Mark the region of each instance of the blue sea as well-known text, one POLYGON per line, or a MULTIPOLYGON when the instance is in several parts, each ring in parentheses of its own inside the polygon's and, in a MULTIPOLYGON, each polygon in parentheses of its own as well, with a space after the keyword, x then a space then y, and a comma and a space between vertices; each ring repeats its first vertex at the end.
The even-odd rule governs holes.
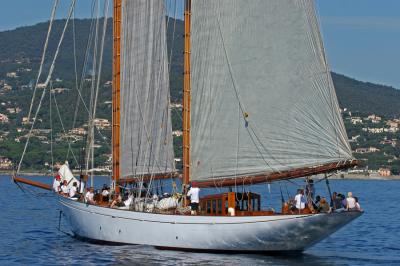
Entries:
MULTIPOLYGON (((51 194, 38 189, 26 187, 22 190, 14 184, 9 176, 0 176, 0 265, 248 265, 400 265, 400 210, 399 212, 400 181, 330 180, 332 190, 344 193, 351 191, 358 197, 365 214, 328 238, 300 254, 284 255, 216 254, 180 252, 174 251, 161 251, 149 246, 133 245, 114 246, 94 244, 78 240, 70 236, 68 225, 63 217, 61 221, 61 231, 58 230, 59 220, 59 208, 55 199, 51 194)), ((284 186, 270 185, 256 186, 253 191, 265 192, 267 205, 273 204, 273 195, 279 199, 281 189, 283 194, 294 193, 297 185, 301 185, 301 181, 297 180, 284 186)), ((316 186, 316 194, 327 195, 325 182, 318 182, 316 186)), ((51 183, 49 177, 31 177, 35 179, 51 183)), ((99 185, 106 182, 106 178, 97 178, 95 183, 99 185)))

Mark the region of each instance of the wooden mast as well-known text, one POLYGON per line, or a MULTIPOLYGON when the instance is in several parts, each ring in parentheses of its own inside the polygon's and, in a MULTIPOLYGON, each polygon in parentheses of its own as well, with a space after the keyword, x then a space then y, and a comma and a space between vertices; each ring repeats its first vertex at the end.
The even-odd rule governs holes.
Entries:
POLYGON ((118 183, 120 176, 120 84, 121 86, 120 77, 121 71, 120 73, 121 60, 120 56, 121 52, 121 21, 122 9, 121 11, 122 0, 114 0, 113 30, 113 76, 112 99, 112 147, 113 169, 113 175, 112 177, 115 182, 115 192, 118 193, 119 189, 118 183))
POLYGON ((186 186, 190 181, 190 121, 190 105, 191 101, 190 97, 191 85, 191 69, 190 62, 191 40, 191 0, 185 0, 184 21, 184 75, 183 98, 183 176, 182 183, 184 187, 184 193, 186 190, 186 186))

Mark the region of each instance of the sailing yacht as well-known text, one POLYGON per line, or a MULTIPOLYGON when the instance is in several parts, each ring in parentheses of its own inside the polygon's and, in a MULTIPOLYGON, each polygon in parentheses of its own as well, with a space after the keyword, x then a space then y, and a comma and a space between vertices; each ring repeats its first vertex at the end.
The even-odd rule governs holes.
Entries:
MULTIPOLYGON (((182 195, 186 194, 189 182, 196 182, 196 186, 214 191, 200 198, 199 215, 191 215, 184 208, 189 204, 184 196, 176 208, 163 212, 144 207, 150 198, 149 193, 141 194, 146 183, 149 188, 157 180, 176 178, 169 98, 169 77, 164 0, 114 0, 113 112, 113 193, 120 193, 123 187, 129 185, 139 188, 134 202, 144 202, 125 208, 111 208, 106 204, 93 205, 61 196, 59 201, 75 235, 87 239, 104 242, 151 245, 159 248, 206 251, 243 252, 302 251, 322 240, 361 215, 358 211, 319 213, 307 208, 301 211, 291 211, 283 208, 281 212, 261 209, 261 196, 253 192, 237 192, 237 187, 326 174, 356 166, 356 162, 352 156, 325 54, 313 0, 185 0, 184 23, 183 152, 182 195), (231 188, 221 194, 211 188, 231 188)), ((14 177, 15 182, 33 183, 19 177, 14 177)))

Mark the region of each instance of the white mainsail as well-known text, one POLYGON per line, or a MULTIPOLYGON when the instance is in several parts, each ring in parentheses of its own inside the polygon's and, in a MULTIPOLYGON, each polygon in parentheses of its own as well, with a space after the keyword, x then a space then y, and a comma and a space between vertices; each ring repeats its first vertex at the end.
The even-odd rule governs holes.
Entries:
POLYGON ((192 180, 204 180, 277 172, 347 160, 352 158, 351 152, 325 56, 314 7, 314 0, 204 0, 192 2, 191 55, 192 67, 191 100, 191 171, 190 176, 192 180))
POLYGON ((122 7, 121 94, 121 177, 136 176, 143 174, 153 174, 171 172, 175 171, 171 119, 169 104, 169 85, 166 36, 165 6, 163 0, 152 1, 142 0, 122 0, 122 7))

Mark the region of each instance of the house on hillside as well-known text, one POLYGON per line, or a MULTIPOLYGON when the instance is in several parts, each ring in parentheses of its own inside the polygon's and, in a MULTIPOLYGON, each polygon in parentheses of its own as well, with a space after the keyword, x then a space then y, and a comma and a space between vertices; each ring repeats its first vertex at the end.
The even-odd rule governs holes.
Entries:
MULTIPOLYGON (((23 117, 22 120, 22 124, 25 125, 32 124, 35 120, 34 116, 33 118, 32 116, 30 121, 29 122, 28 117, 23 117)), ((37 121, 40 122, 44 121, 43 120, 39 118, 37 121)))
POLYGON ((0 123, 4 123, 2 124, 6 123, 9 123, 9 119, 8 116, 0 113, 0 123))
POLYGON ((95 127, 102 129, 107 128, 111 126, 110 122, 106 119, 97 118, 93 120, 93 123, 95 127))
POLYGON ((386 123, 386 125, 390 127, 397 128, 399 127, 399 122, 392 120, 388 120, 386 123))
POLYGON ((7 84, 4 84, 2 90, 3 92, 10 91, 12 90, 12 86, 7 84))
POLYGON ((9 72, 5 74, 7 75, 6 76, 9 78, 18 78, 18 76, 16 72, 9 72))
POLYGON ((182 104, 180 103, 171 103, 170 106, 172 108, 182 108, 182 104))
POLYGON ((367 117, 367 120, 371 121, 373 123, 378 123, 382 121, 382 118, 381 117, 374 114, 370 115, 367 117))
POLYGON ((354 125, 359 124, 363 124, 363 119, 362 121, 361 117, 351 117, 351 123, 354 125))
POLYGON ((381 142, 380 140, 380 144, 385 145, 391 145, 392 147, 396 147, 397 143, 397 140, 395 139, 388 139, 384 138, 381 142))
POLYGON ((65 88, 55 88, 50 91, 54 94, 60 94, 68 91, 71 89, 65 88))
POLYGON ((384 132, 395 133, 399 131, 399 128, 395 127, 391 127, 389 128, 384 128, 384 132))
POLYGON ((74 128, 69 131, 70 134, 82 135, 86 135, 87 133, 87 132, 84 128, 80 127, 81 128, 74 128))
POLYGON ((13 169, 13 165, 12 161, 8 158, 4 157, 0 157, 0 170, 11 170, 13 169))
POLYGON ((39 83, 38 85, 37 83, 37 88, 40 89, 45 89, 46 88, 46 84, 44 83, 39 83))
POLYGON ((14 107, 12 108, 7 108, 6 111, 10 114, 17 114, 21 112, 22 110, 22 109, 18 107, 14 107))
POLYGON ((378 172, 380 176, 386 177, 391 176, 391 170, 388 168, 379 168, 378 172))
POLYGON ((183 132, 180 130, 174 130, 176 131, 172 131, 172 135, 178 137, 182 136, 183 132))
POLYGON ((381 127, 383 128, 363 128, 361 129, 365 132, 368 132, 374 134, 379 134, 385 132, 385 128, 381 127))
POLYGON ((353 152, 361 154, 370 153, 378 152, 381 150, 375 147, 369 147, 367 148, 358 148, 353 152))
POLYGON ((357 142, 357 139, 361 136, 359 135, 355 135, 357 136, 352 136, 350 140, 349 138, 349 142, 351 143, 353 143, 357 142))

